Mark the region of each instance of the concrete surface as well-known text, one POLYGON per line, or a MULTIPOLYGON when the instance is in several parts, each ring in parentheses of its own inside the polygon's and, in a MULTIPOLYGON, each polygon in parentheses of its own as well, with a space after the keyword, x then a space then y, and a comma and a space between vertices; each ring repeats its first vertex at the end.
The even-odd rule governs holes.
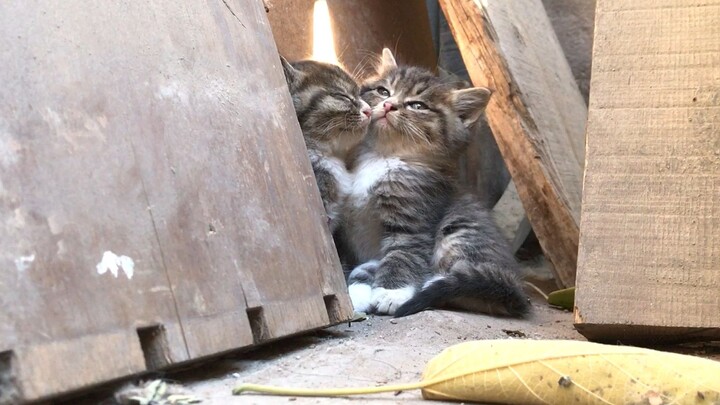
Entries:
POLYGON ((212 404, 333 404, 337 403, 418 404, 423 403, 419 391, 383 394, 345 399, 278 397, 253 395, 231 396, 231 389, 240 382, 298 387, 316 387, 372 386, 415 381, 419 379, 426 362, 446 347, 468 340, 521 338, 526 339, 583 339, 572 327, 572 314, 561 310, 551 309, 538 300, 534 304, 534 315, 526 320, 504 319, 481 315, 446 311, 428 311, 405 318, 398 319, 372 316, 363 322, 340 325, 304 336, 275 343, 255 351, 218 360, 200 369, 176 376, 193 394, 212 404))

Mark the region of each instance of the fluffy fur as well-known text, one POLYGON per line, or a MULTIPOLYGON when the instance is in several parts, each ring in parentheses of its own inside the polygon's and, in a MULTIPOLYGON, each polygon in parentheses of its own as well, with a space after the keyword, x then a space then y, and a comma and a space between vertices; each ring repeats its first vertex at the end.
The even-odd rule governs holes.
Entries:
POLYGON ((517 266, 505 241, 487 212, 470 196, 461 196, 455 183, 458 158, 469 142, 469 127, 479 119, 491 95, 489 90, 482 88, 467 88, 455 83, 445 83, 426 70, 416 67, 397 66, 391 52, 385 49, 378 75, 365 83, 361 89, 362 98, 374 107, 367 136, 350 157, 353 185, 342 215, 346 217, 345 240, 359 264, 377 260, 373 266, 361 266, 349 276, 349 284, 365 283, 372 287, 369 308, 376 313, 403 316, 432 307, 447 306, 488 313, 521 316, 529 310, 529 302, 521 287, 517 266))
POLYGON ((359 89, 355 81, 343 70, 337 66, 308 60, 291 63, 281 57, 283 68, 294 106, 303 134, 312 166, 328 219, 329 228, 333 233, 340 224, 340 207, 352 184, 351 178, 346 169, 345 161, 348 151, 360 142, 366 130, 369 120, 370 108, 359 96, 359 89))

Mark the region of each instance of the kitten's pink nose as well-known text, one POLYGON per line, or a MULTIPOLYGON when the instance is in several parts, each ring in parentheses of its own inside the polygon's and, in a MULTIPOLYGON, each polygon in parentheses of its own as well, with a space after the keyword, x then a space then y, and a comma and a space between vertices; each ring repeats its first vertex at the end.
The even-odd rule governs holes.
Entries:
POLYGON ((367 117, 370 118, 372 111, 370 108, 365 108, 361 110, 362 114, 363 114, 367 117))
POLYGON ((384 102, 384 110, 386 113, 393 110, 396 110, 395 106, 392 103, 388 102, 384 102))

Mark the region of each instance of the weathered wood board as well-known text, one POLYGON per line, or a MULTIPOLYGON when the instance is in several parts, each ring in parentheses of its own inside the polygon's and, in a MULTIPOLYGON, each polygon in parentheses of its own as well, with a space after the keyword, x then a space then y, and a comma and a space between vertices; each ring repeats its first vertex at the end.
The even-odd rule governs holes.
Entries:
POLYGON ((720 338, 720 1, 678 0, 674 1, 598 0, 587 140, 587 163, 584 186, 575 317, 577 329, 590 339, 619 341, 670 339, 720 338))
POLYGON ((197 2, 156 0, 137 4, 68 2, 5 2, 0 5, 0 80, 3 84, 0 94, 0 404, 41 399, 109 380, 198 358, 346 320, 353 315, 340 266, 324 221, 323 210, 282 73, 262 1, 197 2))
MULTIPOLYGON (((386 0, 366 0, 361 2, 342 0, 327 0, 327 4, 333 32, 335 48, 339 61, 347 70, 354 73, 359 77, 371 72, 383 47, 391 48, 400 60, 404 63, 420 65, 434 70, 436 66, 436 57, 424 0, 405 0, 401 2, 390 2, 386 0)), ((278 48, 285 57, 293 61, 312 57, 313 34, 313 14, 314 0, 273 0, 268 2, 269 11, 268 16, 278 48)))
POLYGON ((487 109, 488 121, 531 223, 546 256, 551 261, 560 285, 569 286, 574 285, 576 267, 584 154, 584 133, 587 109, 540 0, 512 1, 464 0, 439 0, 456 40, 474 85, 490 86, 495 92, 487 109))

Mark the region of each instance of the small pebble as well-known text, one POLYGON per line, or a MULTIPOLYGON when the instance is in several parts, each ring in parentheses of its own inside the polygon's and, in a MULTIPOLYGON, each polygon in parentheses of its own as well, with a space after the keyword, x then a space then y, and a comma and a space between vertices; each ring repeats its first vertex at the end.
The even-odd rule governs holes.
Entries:
POLYGON ((236 378, 240 378, 240 374, 236 372, 237 373, 232 373, 232 377, 236 378))

